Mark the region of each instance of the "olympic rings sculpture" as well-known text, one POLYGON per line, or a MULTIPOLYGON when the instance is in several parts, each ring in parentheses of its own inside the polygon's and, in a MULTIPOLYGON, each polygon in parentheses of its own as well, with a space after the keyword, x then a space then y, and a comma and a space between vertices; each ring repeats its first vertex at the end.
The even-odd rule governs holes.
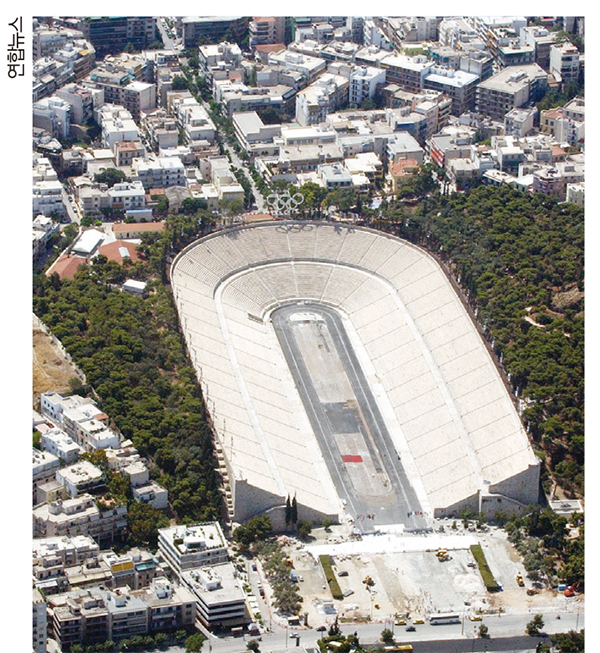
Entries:
POLYGON ((267 204, 276 214, 285 213, 289 213, 293 210, 296 210, 304 201, 304 197, 299 191, 291 196, 288 190, 283 193, 271 193, 266 199, 267 204))

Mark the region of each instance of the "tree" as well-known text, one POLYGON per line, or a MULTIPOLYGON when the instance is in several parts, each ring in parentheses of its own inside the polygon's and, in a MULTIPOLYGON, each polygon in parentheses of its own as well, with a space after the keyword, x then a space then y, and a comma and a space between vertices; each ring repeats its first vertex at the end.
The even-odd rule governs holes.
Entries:
POLYGON ((391 629, 387 628, 383 629, 380 636, 380 640, 385 644, 392 644, 394 641, 394 634, 391 629))
POLYGON ((195 633, 187 638, 185 642, 186 649, 186 653, 198 653, 202 648, 204 642, 206 638, 203 634, 199 633, 195 633))
POLYGON ((290 519, 291 523, 295 525, 298 521, 298 513, 297 500, 295 494, 292 500, 290 512, 290 519))
POLYGON ((536 614, 533 618, 527 625, 525 630, 526 634, 530 636, 534 636, 539 635, 540 631, 544 626, 544 620, 542 614, 536 614))
POLYGON ((111 187, 118 183, 122 182, 126 177, 125 173, 121 170, 113 168, 108 168, 102 172, 95 175, 94 180, 98 183, 106 184, 109 187, 111 187))
POLYGON ((290 526, 289 525, 291 521, 291 506, 289 494, 286 499, 285 512, 285 520, 286 526, 290 526))
POLYGON ((479 631, 478 633, 480 638, 485 639, 489 638, 489 629, 486 625, 482 623, 479 627, 479 631))
POLYGON ((187 78, 181 75, 174 75, 172 82, 172 91, 188 90, 189 86, 189 83, 187 78))
POLYGON ((312 523, 308 520, 303 520, 298 523, 298 533, 301 539, 307 539, 310 537, 312 530, 312 523))
POLYGON ((584 631, 577 632, 572 630, 567 633, 559 633, 551 637, 551 641, 554 647, 557 651, 557 653, 583 653, 585 641, 584 631))
POLYGON ((258 640, 254 639, 252 639, 247 642, 247 648, 248 650, 253 652, 254 653, 259 653, 260 647, 258 640))

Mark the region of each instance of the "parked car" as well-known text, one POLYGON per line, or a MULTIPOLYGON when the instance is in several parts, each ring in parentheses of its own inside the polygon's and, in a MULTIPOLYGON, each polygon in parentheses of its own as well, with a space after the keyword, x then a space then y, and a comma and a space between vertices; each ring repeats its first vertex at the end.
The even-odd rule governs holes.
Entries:
POLYGON ((323 632, 327 630, 326 626, 322 625, 320 626, 315 629, 319 632, 323 632))
POLYGON ((415 632, 416 630, 415 626, 411 625, 408 625, 405 630, 408 632, 415 632))

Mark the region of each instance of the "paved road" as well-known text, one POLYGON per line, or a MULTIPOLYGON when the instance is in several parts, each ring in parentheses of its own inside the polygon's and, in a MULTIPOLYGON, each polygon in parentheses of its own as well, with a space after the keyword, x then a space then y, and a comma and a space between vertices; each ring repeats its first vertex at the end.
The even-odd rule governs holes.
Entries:
POLYGON ((258 189, 245 162, 240 159, 232 146, 226 141, 224 136, 223 140, 225 149, 231 156, 231 160, 234 166, 243 170, 251 185, 257 207, 256 212, 263 212, 266 205, 265 199, 258 189))
POLYGON ((322 305, 304 303, 282 307, 273 313, 273 323, 292 374, 339 496, 346 501, 348 513, 355 519, 355 526, 364 532, 373 530, 376 526, 386 524, 404 524, 407 530, 425 530, 430 527, 425 518, 414 513, 423 512, 420 503, 406 474, 339 316, 335 311, 322 305), (322 316, 351 386, 358 409, 354 418, 353 411, 333 403, 324 403, 315 387, 318 379, 312 379, 288 317, 299 311, 311 311, 322 316), (367 462, 377 470, 375 475, 384 478, 385 495, 380 491, 371 496, 365 491, 365 486, 353 481, 352 474, 342 461, 334 433, 351 433, 353 429, 361 432, 366 466, 367 462))

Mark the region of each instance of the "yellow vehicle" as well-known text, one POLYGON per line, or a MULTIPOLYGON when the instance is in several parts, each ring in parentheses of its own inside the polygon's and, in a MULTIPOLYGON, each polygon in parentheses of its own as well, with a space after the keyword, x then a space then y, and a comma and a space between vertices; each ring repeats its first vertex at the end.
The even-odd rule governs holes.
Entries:
POLYGON ((472 621, 482 621, 482 616, 480 615, 472 615, 468 618, 472 621))
POLYGON ((413 646, 409 644, 404 644, 406 645, 402 645, 398 646, 398 651, 413 651, 413 646))
POLYGON ((518 573, 516 579, 517 582, 520 587, 522 587, 524 586, 524 582, 521 573, 518 573))
POLYGON ((412 624, 415 625, 424 624, 424 619, 420 618, 415 618, 417 619, 411 619, 412 624))
POLYGON ((405 619, 399 619, 395 621, 395 625, 401 626, 402 625, 406 625, 406 623, 407 623, 405 619))

